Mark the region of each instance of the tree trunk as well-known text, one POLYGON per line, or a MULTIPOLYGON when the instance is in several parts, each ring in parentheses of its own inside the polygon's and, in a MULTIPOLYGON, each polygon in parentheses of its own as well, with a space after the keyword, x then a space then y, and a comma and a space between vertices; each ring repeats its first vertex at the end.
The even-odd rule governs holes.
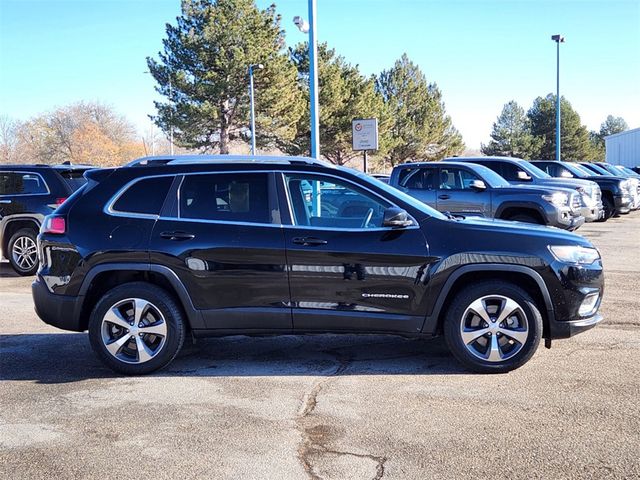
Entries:
POLYGON ((220 110, 220 138, 219 142, 220 154, 229 154, 229 128, 226 110, 223 105, 220 110))

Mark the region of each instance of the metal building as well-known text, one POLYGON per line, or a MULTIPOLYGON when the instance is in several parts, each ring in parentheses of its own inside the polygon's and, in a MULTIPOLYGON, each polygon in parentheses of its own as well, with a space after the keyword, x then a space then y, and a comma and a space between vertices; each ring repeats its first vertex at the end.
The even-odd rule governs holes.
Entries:
POLYGON ((606 162, 616 165, 621 165, 629 167, 633 167, 640 166, 640 127, 632 130, 628 130, 623 132, 605 137, 606 158, 606 162))

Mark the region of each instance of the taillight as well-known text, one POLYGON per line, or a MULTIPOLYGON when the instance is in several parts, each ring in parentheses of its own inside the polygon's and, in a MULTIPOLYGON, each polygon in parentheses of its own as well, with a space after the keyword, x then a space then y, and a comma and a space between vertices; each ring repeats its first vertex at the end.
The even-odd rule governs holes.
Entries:
POLYGON ((57 198, 55 202, 56 206, 60 206, 61 205, 66 201, 67 197, 62 197, 64 198, 57 198))
POLYGON ((60 216, 46 216, 41 228, 41 233, 58 234, 66 234, 66 221, 64 217, 60 216))

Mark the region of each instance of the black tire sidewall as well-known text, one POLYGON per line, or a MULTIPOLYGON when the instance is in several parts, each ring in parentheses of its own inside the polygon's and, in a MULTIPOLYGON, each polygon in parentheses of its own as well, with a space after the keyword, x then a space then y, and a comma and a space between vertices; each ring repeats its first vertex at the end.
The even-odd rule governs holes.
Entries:
POLYGON ((543 332, 543 321, 539 310, 529 294, 519 287, 511 283, 499 281, 500 282, 484 282, 465 289, 457 294, 447 311, 444 323, 445 340, 452 353, 467 369, 480 373, 505 373, 520 367, 530 359, 538 348, 543 332), (495 363, 481 360, 468 351, 462 340, 460 333, 460 324, 464 312, 471 303, 479 298, 488 295, 500 295, 510 298, 518 303, 522 309, 526 317, 530 334, 521 350, 514 356, 503 362, 495 363))
POLYGON ((129 375, 138 375, 150 373, 166 366, 177 356, 183 344, 185 336, 185 327, 184 314, 172 295, 165 290, 154 285, 142 282, 135 282, 118 286, 107 292, 96 304, 90 316, 88 328, 89 338, 92 348, 103 363, 117 372, 129 375), (162 350, 152 359, 142 364, 130 364, 120 361, 111 355, 103 344, 101 330, 102 320, 108 309, 120 301, 129 298, 140 298, 148 301, 158 308, 164 317, 167 327, 167 336, 162 350))
POLYGON ((30 228, 22 228, 12 235, 7 246, 7 256, 12 267, 15 272, 22 276, 31 276, 36 274, 40 263, 37 260, 34 268, 27 270, 22 269, 13 261, 13 248, 18 239, 24 237, 29 237, 37 246, 37 232, 30 228))

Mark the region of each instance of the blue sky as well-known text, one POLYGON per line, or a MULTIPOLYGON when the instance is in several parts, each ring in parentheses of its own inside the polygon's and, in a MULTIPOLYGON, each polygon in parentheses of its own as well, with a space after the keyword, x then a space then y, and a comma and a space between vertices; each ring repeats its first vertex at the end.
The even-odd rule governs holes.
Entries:
MULTIPOLYGON (((624 117, 631 128, 640 127, 640 0, 556 1, 480 0, 476 1, 362 0, 318 0, 318 38, 328 43, 366 74, 374 74, 389 67, 405 51, 442 90, 447 109, 469 148, 479 148, 480 142, 487 142, 492 123, 505 103, 514 98, 527 110, 535 97, 555 91, 556 52, 550 35, 561 32, 567 39, 561 47, 561 93, 567 97, 589 129, 597 129, 608 114, 624 117)), ((21 119, 79 100, 99 100, 113 106, 142 130, 150 126, 147 115, 154 112, 153 99, 157 98, 151 77, 146 73, 145 56, 156 56, 162 45, 166 22, 174 23, 180 7, 179 0, 86 0, 64 1, 0 0, 0 113, 21 119)), ((305 39, 290 22, 294 15, 308 16, 306 0, 275 0, 282 17, 289 44, 305 39)), ((273 2, 258 0, 262 8, 273 2)))

